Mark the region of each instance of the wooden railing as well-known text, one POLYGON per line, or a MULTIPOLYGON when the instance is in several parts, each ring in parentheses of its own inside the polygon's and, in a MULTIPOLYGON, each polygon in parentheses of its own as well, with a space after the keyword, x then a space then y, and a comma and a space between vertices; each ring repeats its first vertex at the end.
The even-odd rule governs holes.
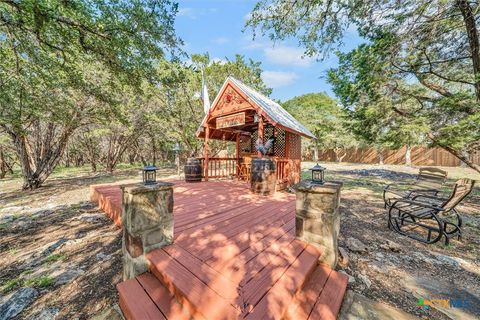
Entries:
POLYGON ((274 158, 276 170, 276 174, 277 184, 283 183, 287 181, 288 180, 289 168, 288 159, 284 158, 274 158))
MULTIPOLYGON (((224 158, 214 157, 208 159, 208 178, 223 178, 235 176, 237 175, 237 158, 224 158)), ((201 161, 203 170, 203 176, 205 176, 205 158, 197 158, 201 161)))
MULTIPOLYGON (((208 168, 208 177, 213 179, 218 178, 227 178, 237 176, 238 169, 237 164, 237 158, 226 158, 214 157, 209 159, 208 168)), ((279 158, 275 157, 271 159, 274 160, 276 169, 276 177, 278 185, 285 185, 289 183, 289 176, 292 169, 288 159, 286 158, 279 158)), ((205 164, 204 158, 197 158, 201 161, 203 170, 205 170, 205 164)), ((204 171, 202 176, 205 176, 205 171, 204 171)))

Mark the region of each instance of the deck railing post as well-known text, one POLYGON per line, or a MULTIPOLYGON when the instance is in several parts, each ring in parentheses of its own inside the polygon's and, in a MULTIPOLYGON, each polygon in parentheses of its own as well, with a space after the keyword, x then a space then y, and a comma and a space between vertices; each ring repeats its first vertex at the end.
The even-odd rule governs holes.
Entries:
POLYGON ((326 182, 323 184, 315 184, 310 181, 303 181, 294 186, 296 193, 296 217, 295 221, 297 238, 317 246, 323 251, 319 261, 328 265, 335 268, 338 258, 338 238, 340 227, 340 215, 339 211, 340 197, 340 191, 343 184, 340 182, 326 182))
POLYGON ((123 237, 122 242, 123 264, 123 279, 127 280, 147 271, 148 266, 145 254, 153 250, 173 243, 173 184, 165 182, 158 182, 153 185, 135 184, 122 186, 123 195, 122 196, 122 211, 123 237))
POLYGON ((208 142, 210 133, 210 129, 208 125, 206 125, 205 130, 204 150, 204 180, 207 181, 208 181, 209 175, 209 165, 208 142))

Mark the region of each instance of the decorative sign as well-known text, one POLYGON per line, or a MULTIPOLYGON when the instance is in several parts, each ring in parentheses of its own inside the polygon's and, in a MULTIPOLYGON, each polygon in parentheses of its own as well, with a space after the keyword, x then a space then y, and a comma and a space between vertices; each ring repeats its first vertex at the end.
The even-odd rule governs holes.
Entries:
POLYGON ((218 129, 237 126, 246 124, 245 123, 245 113, 243 112, 239 112, 241 113, 237 113, 230 115, 216 118, 216 128, 218 129))

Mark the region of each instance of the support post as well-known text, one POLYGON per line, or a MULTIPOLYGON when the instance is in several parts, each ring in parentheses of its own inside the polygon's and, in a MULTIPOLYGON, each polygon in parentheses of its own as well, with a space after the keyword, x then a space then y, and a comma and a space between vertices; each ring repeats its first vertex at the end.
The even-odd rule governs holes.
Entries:
POLYGON ((340 227, 340 215, 339 211, 340 193, 343 184, 340 182, 325 182, 323 185, 315 184, 309 181, 303 181, 294 186, 296 193, 296 217, 295 221, 296 229, 296 237, 319 247, 323 252, 320 258, 320 262, 324 263, 333 268, 335 267, 338 259, 338 238, 340 227))
POLYGON ((140 274, 145 273, 148 269, 148 264, 145 254, 155 249, 166 246, 173 243, 173 230, 174 226, 173 215, 173 184, 165 182, 158 182, 153 185, 134 184, 122 186, 122 214, 123 236, 122 242, 123 264, 123 279, 125 280, 133 278, 140 274))
MULTIPOLYGON (((261 114, 259 113, 258 131, 258 138, 259 142, 263 144, 264 142, 264 127, 263 118, 261 114)), ((262 156, 262 155, 258 150, 257 154, 260 159, 262 156)))
POLYGON ((208 166, 209 162, 208 153, 208 143, 210 131, 210 129, 208 125, 205 127, 205 131, 204 150, 204 180, 207 181, 208 181, 208 166))
POLYGON ((240 145, 240 133, 237 133, 236 136, 236 174, 237 178, 239 177, 239 173, 240 159, 240 149, 239 151, 240 145))

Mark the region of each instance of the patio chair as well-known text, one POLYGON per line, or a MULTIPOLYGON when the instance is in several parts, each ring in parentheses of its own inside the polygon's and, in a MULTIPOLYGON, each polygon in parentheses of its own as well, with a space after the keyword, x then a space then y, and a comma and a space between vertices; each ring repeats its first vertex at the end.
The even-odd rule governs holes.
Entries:
POLYGON ((414 196, 420 194, 427 194, 435 196, 440 192, 440 189, 445 182, 447 177, 447 172, 437 168, 425 167, 419 169, 419 173, 414 183, 410 185, 408 190, 400 190, 401 183, 395 185, 391 184, 386 186, 383 192, 384 207, 387 208, 392 201, 401 198, 411 199, 414 196))
POLYGON ((456 236, 461 239, 461 232, 462 220, 456 208, 456 207, 473 189, 475 181, 470 179, 462 179, 457 181, 451 194, 447 199, 427 194, 417 194, 410 199, 404 198, 393 199, 387 204, 388 208, 388 227, 393 230, 401 234, 425 243, 435 243, 445 236, 445 244, 449 244, 449 238, 456 236))

